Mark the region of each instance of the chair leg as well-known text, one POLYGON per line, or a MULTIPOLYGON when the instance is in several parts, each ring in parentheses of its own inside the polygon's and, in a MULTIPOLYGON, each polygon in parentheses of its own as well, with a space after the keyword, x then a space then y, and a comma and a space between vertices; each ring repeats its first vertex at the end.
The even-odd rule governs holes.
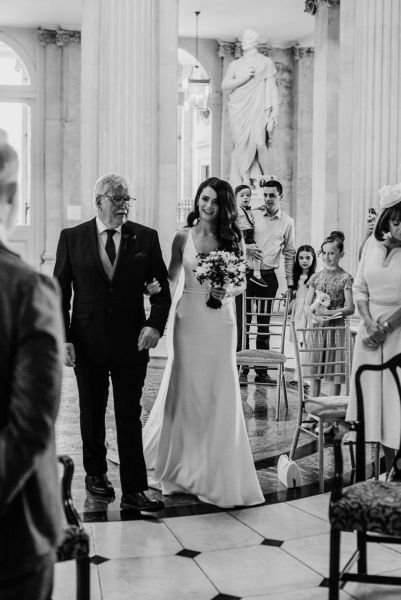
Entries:
POLYGON ((380 443, 375 443, 375 480, 377 480, 379 479, 380 471, 380 443))
POLYGON ((298 407, 297 420, 296 428, 294 434, 290 452, 289 457, 293 461, 299 439, 300 433, 300 428, 302 424, 303 412, 303 408, 301 403, 299 399, 298 407))
POLYGON ((285 412, 286 418, 288 415, 288 397, 286 383, 285 374, 285 370, 283 367, 282 372, 283 389, 284 397, 285 408, 285 412))
POLYGON ((338 600, 339 590, 339 583, 340 561, 340 536, 341 532, 332 528, 330 536, 330 565, 329 588, 329 600, 338 600))
POLYGON ((358 574, 367 574, 367 551, 366 532, 357 532, 357 544, 359 552, 358 563, 358 574))
POLYGON ((278 384, 277 393, 277 397, 276 416, 276 421, 280 421, 280 410, 281 390, 281 381, 282 369, 282 365, 279 365, 278 372, 278 380, 277 384, 278 384))
POLYGON ((319 467, 319 493, 324 493, 324 442, 323 423, 323 419, 319 417, 318 421, 319 429, 318 441, 319 467))
POLYGON ((84 557, 76 561, 76 594, 77 600, 90 600, 90 561, 89 557, 84 557))

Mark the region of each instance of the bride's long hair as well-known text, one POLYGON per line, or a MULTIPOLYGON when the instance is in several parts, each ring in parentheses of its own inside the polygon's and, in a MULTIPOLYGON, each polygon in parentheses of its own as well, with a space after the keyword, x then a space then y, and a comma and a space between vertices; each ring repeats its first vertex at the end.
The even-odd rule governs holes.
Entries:
POLYGON ((219 209, 217 228, 217 236, 222 246, 222 250, 233 252, 240 257, 242 250, 240 242, 242 235, 237 223, 237 207, 233 190, 229 183, 216 177, 211 177, 200 184, 195 197, 193 210, 189 214, 187 218, 187 225, 192 228, 198 221, 200 217, 199 208, 199 199, 203 191, 206 187, 210 187, 216 192, 219 209))

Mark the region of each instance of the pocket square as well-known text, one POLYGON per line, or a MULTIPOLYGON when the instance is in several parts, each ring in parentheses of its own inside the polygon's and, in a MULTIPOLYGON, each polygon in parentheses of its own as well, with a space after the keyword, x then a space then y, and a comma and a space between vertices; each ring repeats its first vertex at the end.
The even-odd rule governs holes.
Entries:
POLYGON ((134 260, 142 260, 146 259, 146 254, 143 252, 138 252, 134 254, 133 257, 134 260))

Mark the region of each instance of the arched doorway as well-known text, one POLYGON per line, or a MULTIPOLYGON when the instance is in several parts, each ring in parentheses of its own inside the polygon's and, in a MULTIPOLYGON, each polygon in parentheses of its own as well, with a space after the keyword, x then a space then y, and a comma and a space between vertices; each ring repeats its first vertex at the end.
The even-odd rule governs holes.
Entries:
POLYGON ((38 171, 33 163, 33 138, 35 134, 34 115, 37 100, 36 83, 33 76, 34 70, 27 57, 23 56, 23 49, 7 35, 0 33, 0 137, 11 144, 17 151, 19 159, 19 210, 14 230, 9 240, 9 246, 28 262, 38 267, 40 261, 37 249, 43 225, 34 191, 36 178, 33 173, 38 171))
MULTIPOLYGON (((190 108, 187 96, 187 81, 193 67, 196 63, 194 56, 185 50, 179 48, 178 53, 179 76, 178 81, 179 96, 178 113, 178 144, 177 153, 178 157, 177 164, 178 193, 177 210, 177 225, 180 226, 185 223, 187 214, 191 209, 196 191, 201 181, 211 176, 212 152, 212 115, 210 109, 203 111, 190 108)), ((200 65, 203 75, 207 77, 204 68, 200 65)))

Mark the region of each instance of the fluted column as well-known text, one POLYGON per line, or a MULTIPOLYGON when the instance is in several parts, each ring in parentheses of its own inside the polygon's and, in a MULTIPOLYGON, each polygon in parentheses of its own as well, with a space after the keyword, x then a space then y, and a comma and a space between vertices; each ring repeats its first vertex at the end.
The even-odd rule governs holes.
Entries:
POLYGON ((315 248, 319 247, 324 237, 332 230, 337 229, 338 211, 337 190, 338 182, 338 127, 340 75, 339 66, 339 53, 340 9, 339 2, 331 1, 316 0, 315 27, 314 82, 313 97, 313 116, 312 203, 311 212, 313 224, 311 234, 312 244, 315 248))
POLYGON ((82 190, 83 218, 89 218, 94 214, 92 192, 94 182, 99 176, 114 171, 129 178, 137 202, 132 218, 149 226, 159 227, 162 240, 169 246, 175 226, 176 197, 177 75, 177 22, 178 0, 83 0, 82 25, 82 190))
POLYGON ((290 49, 290 54, 293 58, 294 66, 294 155, 292 181, 293 185, 292 191, 293 207, 292 212, 296 225, 296 241, 298 246, 303 244, 310 243, 312 227, 311 203, 312 191, 311 187, 312 175, 312 139, 313 117, 313 79, 314 49, 310 47, 301 47, 297 45, 290 49))
POLYGON ((378 190, 382 185, 401 181, 401 41, 400 37, 401 17, 401 0, 342 0, 341 36, 344 41, 341 63, 344 74, 342 89, 349 89, 347 98, 350 117, 345 113, 346 107, 340 105, 340 117, 341 131, 339 154, 345 156, 339 181, 340 199, 345 227, 352 233, 350 252, 350 267, 355 269, 357 261, 357 250, 363 236, 368 207, 377 207, 378 190))
MULTIPOLYGON (((220 125, 221 129, 221 158, 220 163, 221 167, 221 177, 228 181, 230 176, 231 160, 231 155, 233 148, 233 144, 230 127, 228 113, 228 92, 223 91, 221 99, 221 121, 220 125)), ((235 43, 218 40, 218 56, 221 60, 221 82, 226 74, 229 65, 235 57, 235 43)))

